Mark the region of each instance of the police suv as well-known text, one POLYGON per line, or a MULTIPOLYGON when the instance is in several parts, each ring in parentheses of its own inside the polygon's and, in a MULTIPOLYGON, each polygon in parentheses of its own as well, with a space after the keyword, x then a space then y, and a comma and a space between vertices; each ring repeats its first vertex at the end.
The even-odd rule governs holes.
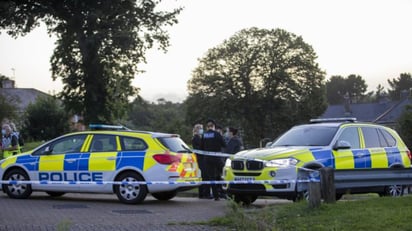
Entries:
MULTIPOLYGON (((224 169, 224 177, 226 181, 266 181, 271 183, 253 184, 227 184, 227 192, 232 195, 237 202, 252 203, 259 196, 270 195, 293 200, 306 196, 297 190, 297 182, 299 178, 299 169, 305 169, 316 170, 326 166, 336 169, 400 168, 411 167, 411 154, 407 147, 399 136, 394 130, 387 127, 371 123, 357 122, 355 118, 340 118, 336 119, 316 119, 307 124, 299 125, 292 128, 277 139, 267 147, 239 152, 226 162, 224 169)), ((397 196, 403 194, 403 185, 393 185, 393 186, 374 188, 361 188, 352 189, 351 192, 361 193, 368 192, 375 192, 381 195, 388 195, 397 196)), ((338 200, 344 192, 337 193, 338 200)))
POLYGON ((123 130, 119 127, 111 125, 92 125, 98 130, 70 133, 52 140, 31 151, 5 159, 0 161, 0 178, 2 182, 2 189, 10 198, 28 198, 33 191, 43 191, 52 196, 60 196, 68 192, 109 193, 115 193, 121 202, 133 204, 142 202, 148 193, 159 200, 169 200, 176 196, 177 192, 199 186, 200 179, 200 172, 195 155, 184 142, 180 139, 178 135, 150 132, 123 130))

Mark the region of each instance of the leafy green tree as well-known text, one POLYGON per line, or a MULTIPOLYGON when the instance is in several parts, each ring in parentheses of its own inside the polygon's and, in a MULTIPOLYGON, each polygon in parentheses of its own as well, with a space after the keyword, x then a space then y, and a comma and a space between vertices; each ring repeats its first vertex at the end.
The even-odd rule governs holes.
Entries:
POLYGON ((51 58, 52 79, 61 78, 64 85, 63 90, 59 95, 69 110, 84 116, 85 123, 94 122, 103 122, 110 123, 122 118, 126 112, 128 103, 128 98, 137 94, 138 89, 130 85, 131 81, 139 71, 136 67, 138 63, 145 62, 145 54, 156 42, 164 51, 169 44, 169 37, 164 28, 177 23, 176 17, 182 9, 175 9, 171 12, 156 11, 156 6, 162 1, 142 0, 114 1, 100 0, 88 1, 34 0, 6 1, 0 2, 0 29, 6 29, 8 33, 14 37, 22 36, 28 33, 42 22, 47 26, 49 34, 55 34, 57 38, 56 47, 51 58))
POLYGON ((178 134, 188 143, 191 139, 191 124, 186 124, 185 118, 185 114, 186 110, 185 105, 180 103, 174 103, 166 100, 162 98, 157 100, 157 103, 150 103, 146 101, 141 98, 136 98, 130 105, 129 114, 128 112, 129 117, 128 121, 127 126, 135 129, 178 134))
POLYGON ((397 129, 396 129, 399 133, 403 140, 409 148, 412 148, 412 105, 407 105, 404 110, 404 111, 399 118, 397 122, 397 129))
POLYGON ((352 102, 362 102, 368 99, 372 93, 367 93, 367 85, 365 81, 361 76, 352 74, 346 77, 339 76, 333 76, 326 82, 326 86, 327 98, 329 104, 340 104, 344 102, 345 94, 349 97, 352 102))
POLYGON ((412 75, 409 73, 402 73, 398 78, 388 79, 388 82, 391 89, 388 90, 390 98, 393 100, 400 100, 402 91, 406 91, 409 93, 412 87, 412 75))
POLYGON ((248 28, 240 31, 221 44, 208 50, 205 56, 200 59, 197 67, 188 83, 189 96, 185 102, 187 106, 187 120, 189 124, 199 121, 205 122, 206 118, 214 118, 220 124, 224 126, 235 126, 242 129, 245 143, 250 146, 257 146, 261 138, 275 136, 294 125, 320 115, 326 108, 325 98, 324 73, 315 61, 317 57, 312 47, 304 42, 301 37, 280 29, 270 29, 248 28))
MULTIPOLYGON (((0 94, 0 122, 5 120, 6 119, 15 119, 17 115, 16 105, 18 102, 18 100, 4 95, 0 94)), ((10 78, 4 75, 0 74, 0 84, 2 88, 2 84, 3 80, 10 80, 10 78)))
POLYGON ((59 136, 69 131, 69 117, 63 106, 62 106, 60 101, 53 97, 40 97, 33 103, 28 105, 25 113, 24 124, 22 131, 26 137, 35 140, 48 140, 55 137, 59 136))

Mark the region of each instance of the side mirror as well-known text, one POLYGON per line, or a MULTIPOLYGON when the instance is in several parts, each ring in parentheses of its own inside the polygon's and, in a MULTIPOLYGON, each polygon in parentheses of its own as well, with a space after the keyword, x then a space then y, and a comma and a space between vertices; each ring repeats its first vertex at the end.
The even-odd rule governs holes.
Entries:
POLYGON ((271 146, 273 142, 270 142, 266 143, 265 147, 270 147, 271 146))
POLYGON ((334 146, 334 150, 347 149, 351 149, 351 145, 348 141, 342 140, 338 140, 334 146))

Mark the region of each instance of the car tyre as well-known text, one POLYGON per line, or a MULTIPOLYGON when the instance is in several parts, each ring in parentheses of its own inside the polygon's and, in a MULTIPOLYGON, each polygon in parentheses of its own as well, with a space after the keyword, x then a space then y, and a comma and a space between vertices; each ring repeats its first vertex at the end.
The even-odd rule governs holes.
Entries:
MULTIPOLYGON (((24 184, 20 183, 18 184, 3 184, 3 190, 10 198, 19 199, 25 199, 29 197, 32 193, 32 191, 31 184, 24 184)), ((6 174, 4 179, 8 181, 28 181, 30 180, 27 174, 24 170, 20 169, 13 169, 6 174)))
POLYGON ((232 197, 235 202, 247 206, 251 204, 257 200, 257 196, 255 195, 244 195, 234 194, 232 197))
POLYGON ((158 200, 163 201, 167 201, 173 198, 177 195, 177 191, 171 191, 169 192, 164 192, 156 193, 152 193, 151 195, 158 200))
POLYGON ((404 185, 389 185, 391 186, 387 186, 384 188, 384 192, 379 194, 380 196, 384 196, 397 197, 403 196, 404 191, 405 187, 404 185))
POLYGON ((121 184, 117 184, 114 186, 114 190, 119 200, 124 203, 129 204, 137 204, 142 202, 146 198, 148 190, 147 191, 147 186, 144 184, 135 184, 137 182, 144 181, 143 177, 137 173, 135 172, 124 172, 124 173, 119 174, 115 181, 120 181, 125 183, 121 184), (129 183, 133 183, 133 184, 129 184, 129 183))
POLYGON ((58 192, 50 191, 46 191, 47 194, 52 197, 59 197, 65 194, 65 192, 58 192))

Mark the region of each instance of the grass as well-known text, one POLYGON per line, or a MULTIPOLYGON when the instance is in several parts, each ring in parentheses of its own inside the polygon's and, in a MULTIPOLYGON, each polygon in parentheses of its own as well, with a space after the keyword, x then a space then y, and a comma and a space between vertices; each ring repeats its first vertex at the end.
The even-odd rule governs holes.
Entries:
POLYGON ((397 198, 385 197, 380 198, 375 196, 364 199, 356 200, 347 200, 339 201, 334 204, 322 204, 320 208, 316 209, 309 209, 307 202, 303 202, 264 207, 260 209, 252 208, 243 208, 233 202, 229 202, 230 211, 223 217, 213 219, 208 222, 208 225, 221 226, 226 226, 234 230, 246 230, 251 231, 256 230, 261 230, 286 231, 291 230, 295 231, 304 230, 328 230, 332 231, 337 230, 341 231, 362 230, 412 230, 410 214, 412 214, 412 196, 406 196, 397 198))

